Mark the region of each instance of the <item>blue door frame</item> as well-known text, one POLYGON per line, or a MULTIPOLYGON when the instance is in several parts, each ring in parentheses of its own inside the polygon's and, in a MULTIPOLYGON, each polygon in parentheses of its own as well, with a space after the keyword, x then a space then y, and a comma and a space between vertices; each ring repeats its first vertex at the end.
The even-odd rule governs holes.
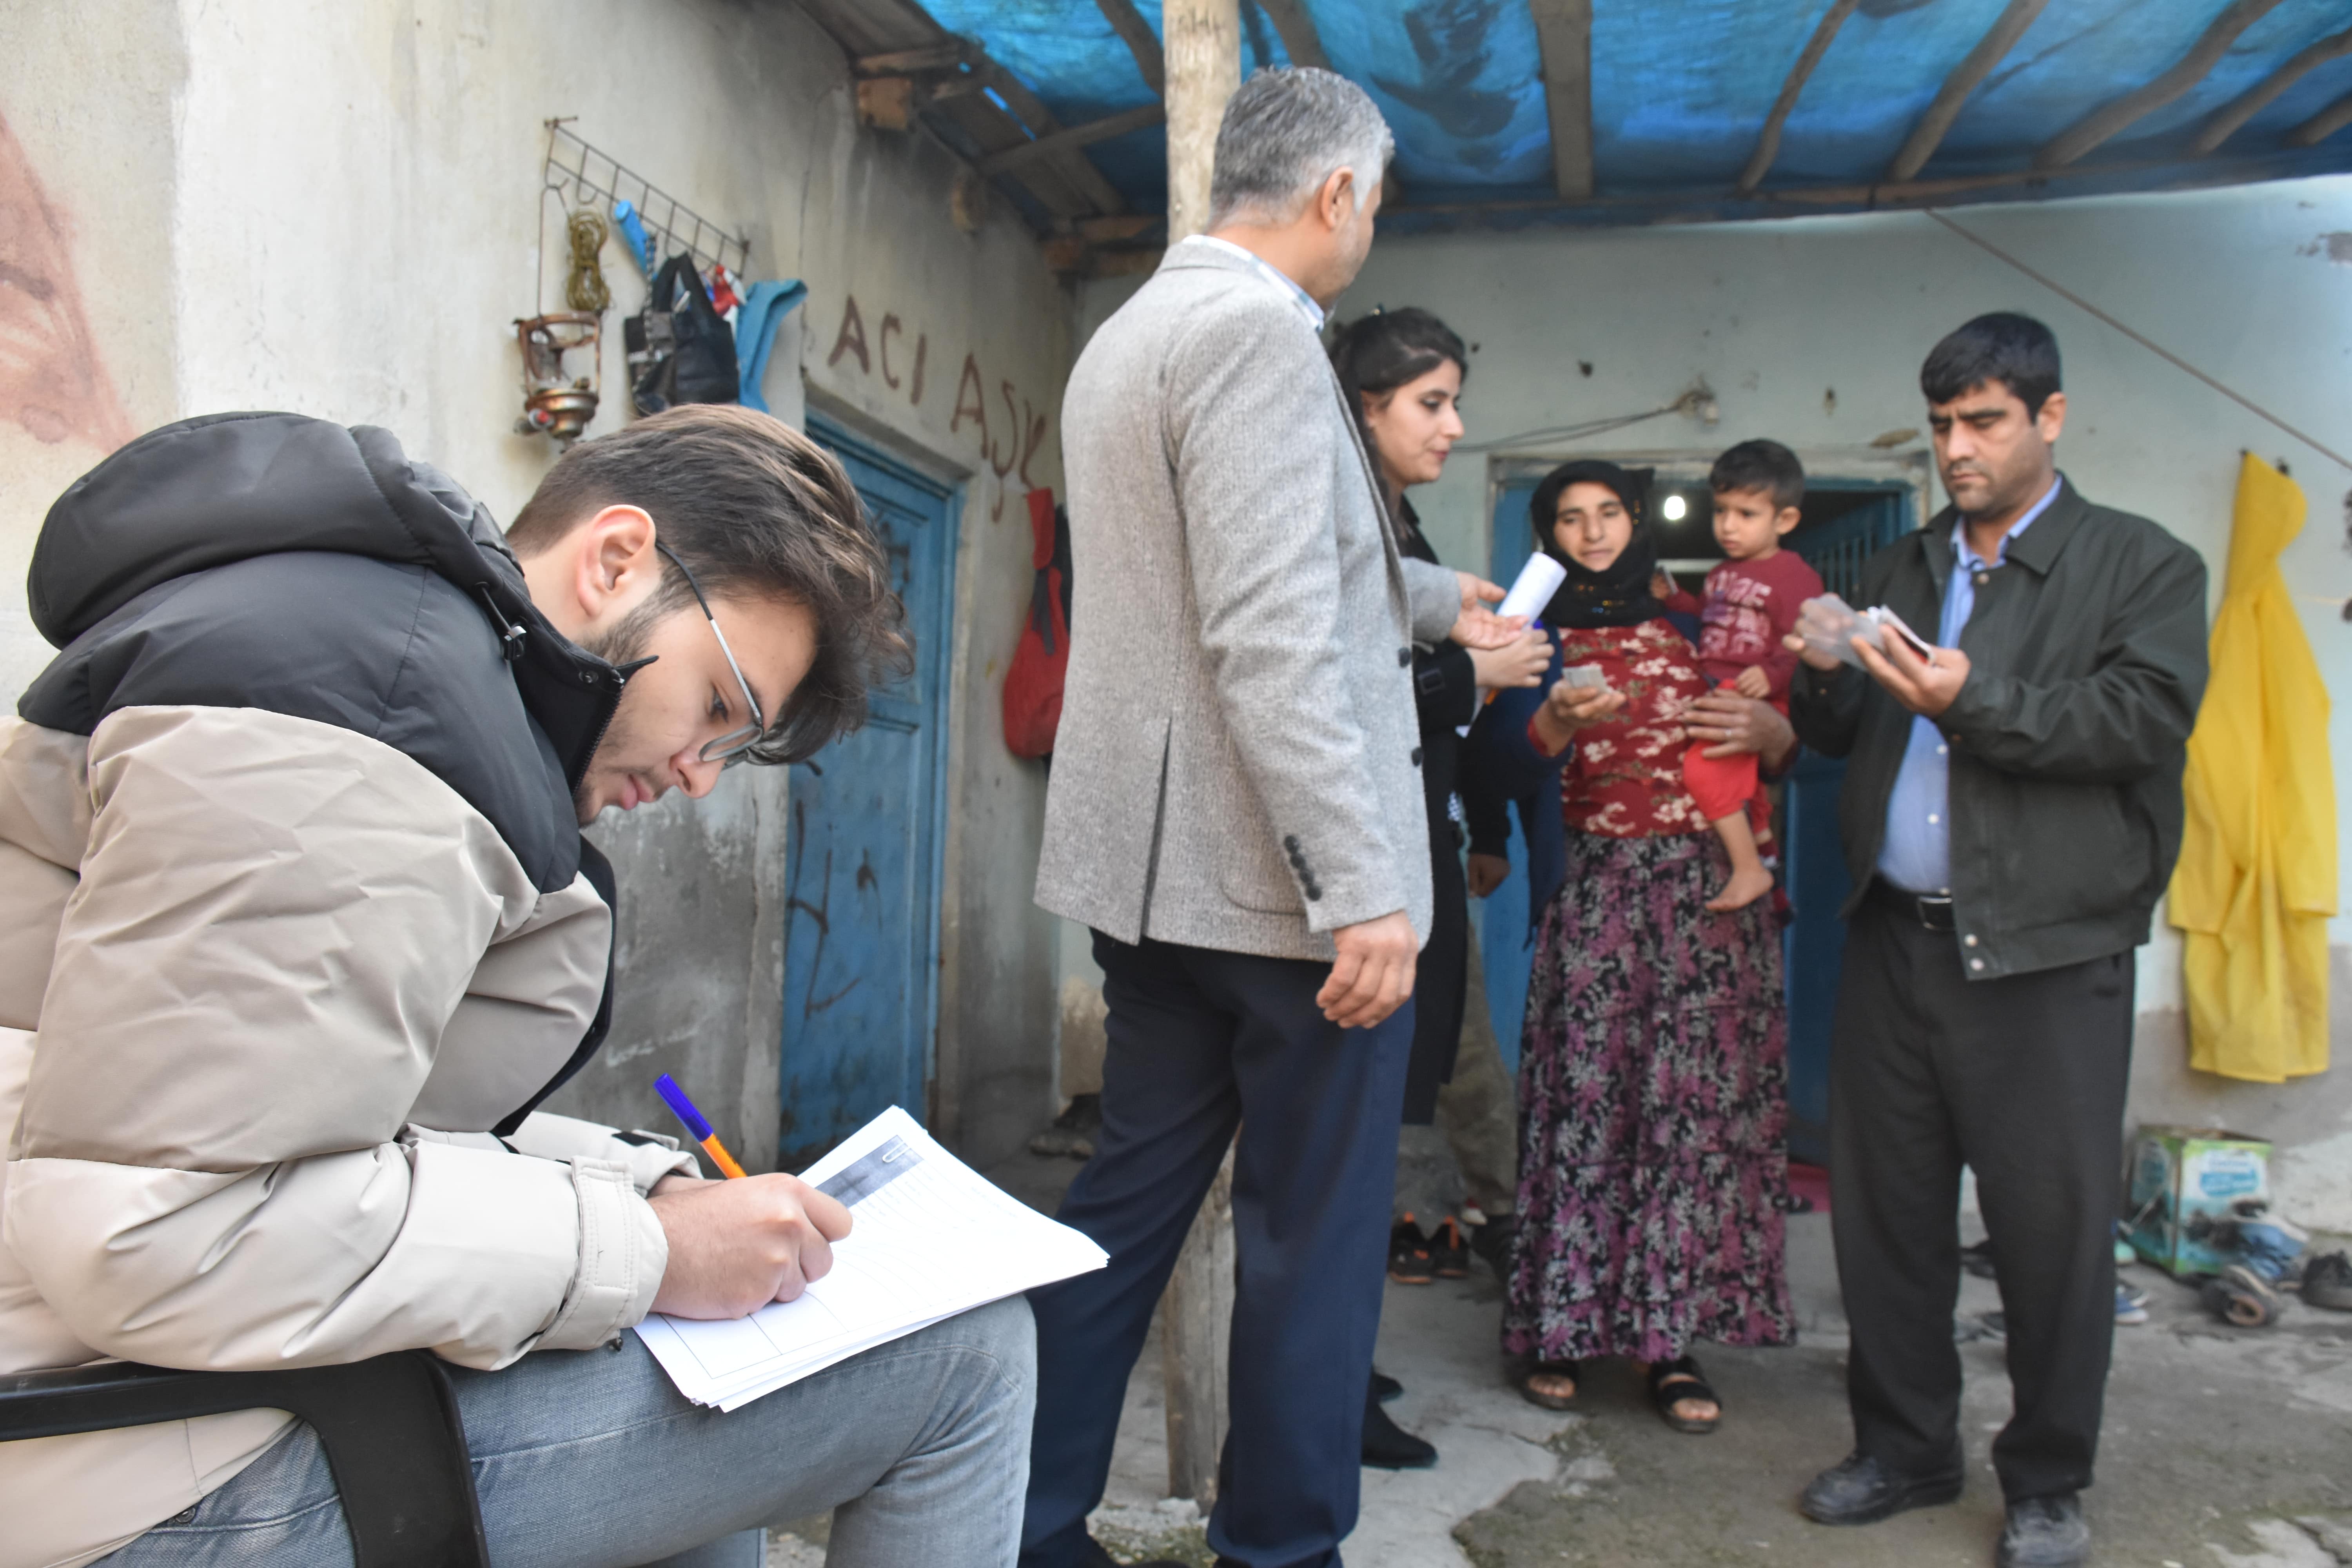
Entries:
POLYGON ((916 665, 909 679, 871 695, 866 726, 793 769, 790 785, 779 1160, 782 1168, 799 1170, 892 1103, 926 1121, 936 1029, 944 824, 948 661, 958 509, 952 490, 814 415, 808 433, 843 461, 886 544, 892 583, 904 602, 916 665))
MULTIPOLYGON (((1797 1158, 1826 1164, 1829 1036, 1842 956, 1843 928, 1837 913, 1850 888, 1840 845, 1836 810, 1844 762, 1806 752, 1790 776, 1784 802, 1784 876, 1796 917, 1782 939, 1789 1018, 1790 1152, 1797 1158)), ((1838 498, 1849 510, 1791 536, 1790 547, 1822 574, 1827 586, 1852 600, 1863 561, 1916 524, 1909 486, 1900 481, 1852 481, 1824 479, 1811 482, 1809 495, 1838 498), (1843 501, 1852 494, 1866 498, 1858 504, 1843 501)), ((1516 839, 1509 877, 1483 904, 1473 900, 1494 1028, 1506 1064, 1517 1071, 1530 973, 1528 891, 1523 838, 1516 839)), ((1527 510, 1538 480, 1530 477, 1505 482, 1495 492, 1488 577, 1507 585, 1533 550, 1527 510)))

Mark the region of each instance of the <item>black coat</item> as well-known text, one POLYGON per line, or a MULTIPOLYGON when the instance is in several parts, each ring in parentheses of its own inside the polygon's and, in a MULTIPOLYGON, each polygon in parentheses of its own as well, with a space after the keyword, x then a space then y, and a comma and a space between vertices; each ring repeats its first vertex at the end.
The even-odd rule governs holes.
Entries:
MULTIPOLYGON (((1468 725, 1478 712, 1475 671, 1469 652, 1448 639, 1414 651, 1412 669, 1419 721, 1425 809, 1431 847, 1433 902, 1430 939, 1419 958, 1415 984, 1415 1028, 1407 1075, 1403 1120, 1408 1124, 1427 1124, 1433 1120, 1437 1091, 1452 1075, 1466 1001, 1468 920, 1466 883, 1461 857, 1462 842, 1450 811, 1459 777, 1462 742, 1457 728, 1468 725)), ((1409 502, 1401 508, 1400 542, 1403 554, 1434 564, 1441 563, 1420 529, 1409 502)))
MULTIPOLYGON (((2206 570, 2199 554, 2151 521, 2085 501, 2069 481, 2045 514, 2011 543, 2004 567, 1985 573, 1959 645, 1972 666, 1967 682, 1937 723, 1948 741, 1951 873, 1958 946, 1972 980, 2023 973, 2126 951, 2147 940, 2152 910, 2167 885, 2182 839, 2185 750, 2207 679, 2206 570)), ((1912 716, 1863 673, 1843 665, 1832 673, 1802 668, 1792 688, 1790 719, 1807 746, 1850 760, 1839 802, 1843 837, 1856 904, 1872 878, 1883 845, 1886 810, 1912 729, 1912 716)), ((1864 568, 1860 603, 1889 605, 1917 627, 1936 627, 1954 559, 1950 542, 1958 514, 1948 508, 1925 528, 1880 551, 1864 568)))

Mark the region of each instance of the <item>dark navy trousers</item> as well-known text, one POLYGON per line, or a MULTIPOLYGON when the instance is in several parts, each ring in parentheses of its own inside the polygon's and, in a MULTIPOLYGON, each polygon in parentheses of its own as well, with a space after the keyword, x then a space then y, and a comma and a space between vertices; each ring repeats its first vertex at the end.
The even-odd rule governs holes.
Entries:
POLYGON ((1254 1568, 1332 1565, 1358 1515, 1364 1394, 1380 1318, 1401 1106, 1413 1023, 1410 1003, 1373 1029, 1341 1030, 1325 1020, 1313 1001, 1329 966, 1157 942, 1129 945, 1096 932, 1093 949, 1105 972, 1108 1033, 1097 1150, 1072 1184, 1056 1217, 1089 1236, 1110 1255, 1107 1268, 1031 1292, 1039 1351, 1038 1391, 1021 1563, 1024 1568, 1072 1568, 1086 1561, 1086 1520, 1103 1494, 1127 1382, 1188 1229, 1239 1124, 1233 1197, 1238 1268, 1230 1355, 1229 1431, 1207 1537, 1220 1555, 1254 1568))

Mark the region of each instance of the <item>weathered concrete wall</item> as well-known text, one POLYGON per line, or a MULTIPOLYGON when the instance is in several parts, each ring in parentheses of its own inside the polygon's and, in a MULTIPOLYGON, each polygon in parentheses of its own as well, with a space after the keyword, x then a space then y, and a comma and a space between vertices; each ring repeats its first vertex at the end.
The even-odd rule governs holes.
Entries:
POLYGON ((38 522, 55 495, 131 433, 176 416, 173 257, 169 223, 176 179, 173 108, 187 68, 174 0, 120 0, 96 26, 56 26, 29 6, 0 7, 0 336, 9 346, 0 357, 0 694, 9 704, 54 652, 31 626, 22 589, 38 522), (93 84, 136 84, 136 90, 93 93, 93 84))
MULTIPOLYGON (((803 372, 820 402, 963 489, 952 694, 947 942, 934 1125, 984 1154, 1009 1144, 1051 1107, 1052 925, 1029 902, 1043 780, 1002 748, 996 696, 1029 584, 1024 486, 1058 485, 1057 402, 1067 359, 1067 303, 1026 231, 1002 200, 976 192, 969 230, 950 216, 960 164, 935 142, 859 129, 841 52, 794 6, 733 0, 289 0, 268 5, 97 0, 63 26, 26 5, 0 16, 0 107, 47 195, 89 324, 83 350, 121 408, 43 440, 0 398, 0 568, 17 582, 47 500, 129 432, 189 414, 267 405, 387 427, 509 517, 555 457, 546 438, 512 434, 520 397, 511 320, 561 305, 562 211, 538 195, 551 115, 713 219, 750 235, 752 276, 804 278, 812 293, 768 374, 771 405, 796 411, 803 372)), ((560 1098, 559 1108, 633 1125, 667 1126, 648 1085, 664 1069, 688 1082, 750 1164, 772 1158, 781 1005, 783 776, 735 769, 702 806, 679 802, 597 826, 619 869, 625 905, 620 1013, 606 1057, 560 1098)), ((603 253, 612 294, 598 433, 622 422, 625 386, 618 323, 646 295, 617 238, 603 253)), ((12 695, 47 657, 12 591, 0 609, 0 688, 12 695)))
MULTIPOLYGON (((1981 310, 2020 309, 2050 323, 2061 340, 2072 416, 2058 454, 2063 469, 2094 499, 2152 517, 2200 549, 2212 568, 2218 600, 2241 447, 2286 460, 2312 503, 2308 524, 2284 561, 2309 637, 2338 705, 2330 730, 2340 808, 2352 794, 2352 633, 2338 614, 2352 587, 2346 537, 2351 475, 1920 214, 1728 226, 1381 239, 1339 314, 1411 304, 1435 310, 1475 346, 1463 406, 1473 442, 1659 406, 1703 376, 1720 402, 1716 427, 1671 416, 1569 446, 1513 442, 1515 454, 1659 453, 1701 466, 1733 441, 1769 435, 1798 447, 1819 470, 1865 472, 1890 454, 1870 443, 1888 432, 1925 430, 1916 369, 1938 336, 1981 310)), ((1956 219, 2342 452, 2352 381, 2352 180, 2337 177, 2211 192, 1963 209, 1956 219)), ((2352 918, 2337 918, 2336 1068, 2279 1088, 2233 1084, 2187 1069, 2178 934, 2165 925, 2140 955, 2133 1120, 2221 1123, 2281 1141, 2289 1205, 2316 1221, 2352 1228, 2352 918)), ((1475 454, 1461 454, 1415 503, 1440 552, 1465 564, 1487 558, 1491 472, 1475 454)), ((1136 285, 1128 280, 1089 287, 1078 308, 1079 342, 1136 285)), ((1921 450, 1914 438, 1891 444, 1895 456, 1921 450)))

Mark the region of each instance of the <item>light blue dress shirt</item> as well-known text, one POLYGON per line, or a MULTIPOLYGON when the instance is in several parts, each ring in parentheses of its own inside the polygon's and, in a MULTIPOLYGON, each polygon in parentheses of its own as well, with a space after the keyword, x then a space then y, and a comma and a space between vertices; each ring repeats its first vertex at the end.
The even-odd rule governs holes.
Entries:
POLYGON ((1181 243, 1214 247, 1246 262, 1256 274, 1286 293, 1313 330, 1319 334, 1327 319, 1325 310, 1296 281, 1259 256, 1232 242, 1210 235, 1194 235, 1181 243))
MULTIPOLYGON (((1895 887, 1916 893, 1949 893, 1948 743, 1933 720, 1915 714, 1903 761, 1889 800, 1883 844, 1876 868, 1881 877, 1895 887)), ((2010 544, 2053 504, 2063 484, 2063 477, 2003 536, 1993 562, 1983 561, 1968 544, 1965 521, 1956 521, 1950 542, 1955 562, 1944 595, 1937 646, 1956 648, 1974 609, 1978 573, 2003 566, 2010 544)))

